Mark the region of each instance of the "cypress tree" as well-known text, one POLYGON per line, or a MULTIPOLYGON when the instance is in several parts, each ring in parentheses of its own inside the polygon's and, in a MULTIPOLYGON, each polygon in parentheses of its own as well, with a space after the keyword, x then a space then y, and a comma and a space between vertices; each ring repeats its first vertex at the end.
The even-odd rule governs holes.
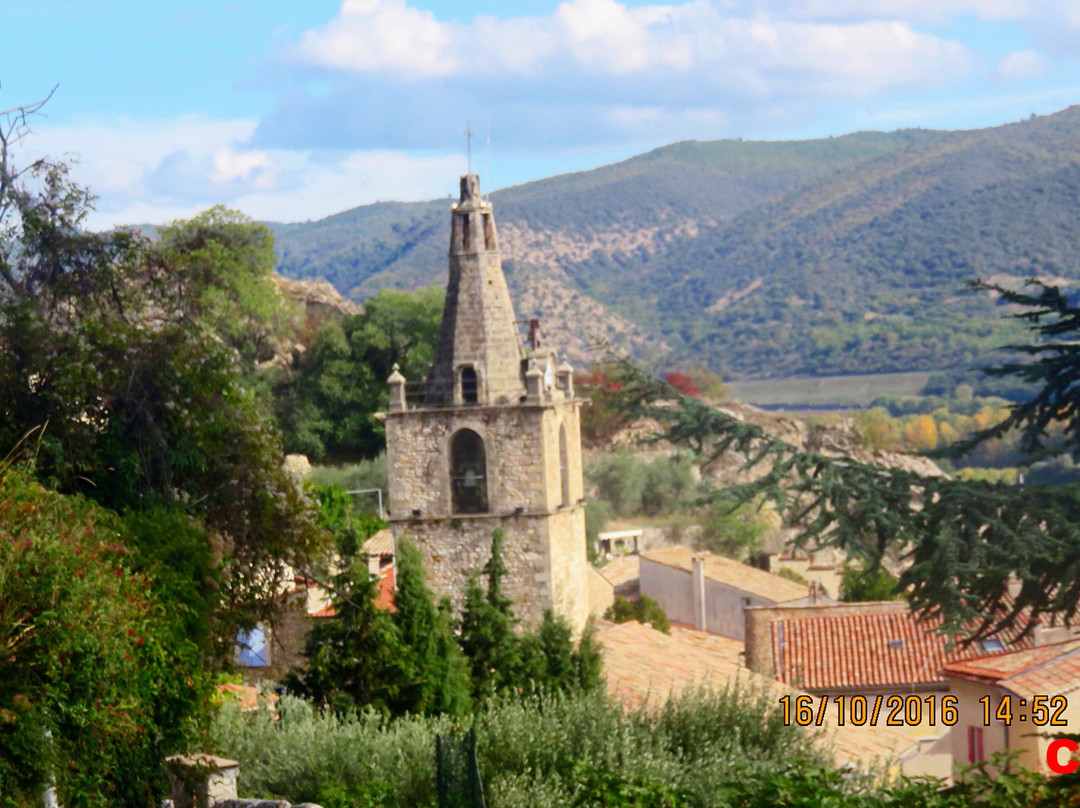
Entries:
POLYGON ((445 600, 437 606, 433 593, 425 584, 422 554, 407 538, 397 541, 397 587, 395 595, 396 610, 393 621, 401 641, 403 677, 397 696, 396 712, 462 715, 470 710, 470 686, 468 665, 455 640, 452 629, 450 604, 445 600))
POLYGON ((522 660, 520 638, 514 630, 518 621, 513 614, 511 601, 502 591, 501 583, 506 571, 501 552, 506 537, 501 529, 493 532, 491 556, 484 568, 487 578, 487 592, 483 592, 476 575, 471 576, 467 585, 465 604, 461 620, 460 647, 470 663, 474 698, 481 702, 489 700, 497 690, 520 685, 522 660))

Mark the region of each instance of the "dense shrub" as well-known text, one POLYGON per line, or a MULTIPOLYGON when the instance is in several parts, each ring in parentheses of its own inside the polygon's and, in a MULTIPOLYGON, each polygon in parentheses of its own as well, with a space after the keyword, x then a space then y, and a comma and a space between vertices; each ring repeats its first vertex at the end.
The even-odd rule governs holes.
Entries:
MULTIPOLYGON (((490 808, 567 808, 594 778, 583 764, 631 783, 651 783, 686 794, 688 806, 714 805, 711 797, 734 778, 760 779, 786 762, 822 765, 826 762, 801 728, 784 726, 773 699, 763 694, 736 690, 719 693, 699 693, 671 702, 662 712, 626 711, 601 691, 541 695, 499 700, 469 720, 477 728, 479 764, 490 808)), ((211 728, 215 751, 240 761, 240 791, 248 796, 276 797, 294 801, 350 798, 354 804, 391 808, 435 805, 434 737, 463 727, 446 717, 407 717, 390 721, 370 711, 340 715, 321 712, 299 699, 283 697, 277 722, 267 710, 246 714, 231 706, 223 708, 211 728), (378 801, 363 802, 378 793, 378 801)))
POLYGON ((0 796, 7 805, 38 805, 43 784, 54 777, 60 803, 69 808, 88 806, 144 806, 155 802, 164 789, 162 759, 181 746, 205 702, 209 682, 201 671, 202 651, 192 636, 186 612, 201 609, 202 599, 179 571, 154 578, 131 536, 118 516, 81 498, 47 492, 24 471, 0 468, 0 698, 0 796), (159 580, 172 600, 159 599, 154 591, 159 580))
POLYGON ((435 804, 434 736, 476 727, 478 761, 489 808, 564 808, 568 806, 726 808, 1013 808, 1059 808, 1080 799, 1080 774, 1050 780, 998 756, 989 768, 971 768, 960 783, 943 791, 935 779, 884 781, 880 770, 862 773, 834 769, 802 728, 784 725, 774 700, 764 693, 735 689, 718 693, 698 692, 670 701, 661 712, 626 711, 600 691, 500 700, 462 724, 446 717, 407 717, 391 721, 373 711, 335 715, 286 695, 278 705, 279 720, 267 709, 244 714, 234 705, 223 707, 210 731, 215 752, 241 761, 239 789, 244 795, 300 801, 313 799, 330 808, 433 808, 435 804))
POLYGON ((670 634, 670 623, 665 612, 657 602, 645 595, 641 595, 637 600, 632 601, 617 595, 614 602, 604 613, 604 618, 618 624, 633 620, 645 624, 650 624, 653 628, 666 634, 670 634))
POLYGON ((858 565, 849 564, 844 567, 840 585, 840 599, 846 602, 863 602, 896 600, 900 595, 897 590, 898 578, 879 566, 864 568, 858 565))
POLYGON ((770 526, 761 512, 753 503, 738 505, 730 502, 720 501, 707 506, 700 521, 701 531, 695 542, 698 548, 741 560, 759 551, 763 540, 769 532, 770 526))

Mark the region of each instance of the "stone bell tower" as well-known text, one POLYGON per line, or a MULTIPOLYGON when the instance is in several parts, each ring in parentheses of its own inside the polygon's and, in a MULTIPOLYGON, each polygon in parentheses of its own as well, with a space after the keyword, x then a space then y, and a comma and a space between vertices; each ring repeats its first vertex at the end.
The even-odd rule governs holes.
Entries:
POLYGON ((580 632, 589 614, 588 582, 579 419, 581 400, 574 397, 572 368, 540 344, 534 328, 527 346, 522 344, 502 268, 492 207, 481 195, 476 174, 462 176, 460 200, 452 209, 447 294, 435 360, 425 381, 410 384, 396 369, 389 379, 391 404, 385 416, 389 474, 390 521, 395 538, 407 534, 424 553, 431 586, 460 605, 469 573, 481 571, 489 556, 493 530, 505 531, 506 592, 514 601, 516 614, 528 622, 538 621, 546 608, 552 608, 580 632))

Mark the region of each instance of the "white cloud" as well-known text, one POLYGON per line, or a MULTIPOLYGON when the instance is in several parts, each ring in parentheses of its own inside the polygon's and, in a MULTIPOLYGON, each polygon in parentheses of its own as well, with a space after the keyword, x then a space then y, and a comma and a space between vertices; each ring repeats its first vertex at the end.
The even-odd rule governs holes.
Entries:
POLYGON ((1033 50, 1012 51, 998 63, 998 71, 1003 77, 1011 79, 1029 79, 1041 77, 1049 72, 1050 64, 1048 60, 1040 54, 1033 50))
POLYGON ((93 229, 105 229, 119 224, 158 223, 190 216, 215 204, 225 204, 258 219, 286 221, 320 217, 381 199, 429 199, 443 195, 461 170, 462 157, 458 154, 416 156, 392 150, 359 151, 341 154, 335 159, 315 159, 310 152, 248 148, 244 144, 255 129, 255 120, 212 121, 194 115, 175 119, 135 122, 126 119, 85 121, 67 126, 42 126, 25 141, 20 160, 77 153, 79 162, 73 166, 73 178, 100 197, 86 224, 93 229))
POLYGON ((305 32, 298 45, 298 56, 327 67, 364 72, 370 71, 389 70, 410 75, 445 75, 457 70, 461 64, 447 51, 452 39, 447 27, 437 21, 432 13, 410 8, 404 0, 344 0, 338 15, 322 29, 305 32))
MULTIPOLYGON (((804 70, 810 76, 830 76, 824 87, 842 96, 848 81, 855 97, 873 88, 959 74, 969 67, 964 46, 914 29, 909 23, 888 18, 850 24, 807 22, 801 14, 786 19, 750 13, 725 13, 709 0, 631 8, 615 0, 565 0, 547 17, 502 19, 479 17, 467 24, 438 21, 432 13, 408 7, 406 0, 345 0, 337 16, 323 28, 305 32, 287 59, 335 71, 414 81, 423 77, 487 83, 513 75, 584 84, 595 93, 598 82, 634 76, 654 85, 657 76, 689 80, 705 89, 724 73, 751 67, 768 82, 767 68, 804 70)), ((895 0, 891 5, 905 7, 916 0, 895 0)))
POLYGON ((203 182, 208 193, 219 182, 237 179, 239 175, 226 177, 213 171, 214 153, 226 154, 251 136, 257 124, 256 120, 236 120, 216 121, 192 114, 174 119, 139 121, 120 119, 111 121, 85 120, 62 126, 39 124, 20 150, 23 160, 45 155, 57 158, 69 153, 77 162, 73 169, 73 176, 101 197, 99 207, 106 210, 113 199, 147 197, 154 195, 147 181, 172 156, 174 164, 185 158, 192 165, 203 164, 206 177, 187 176, 187 185, 203 182))

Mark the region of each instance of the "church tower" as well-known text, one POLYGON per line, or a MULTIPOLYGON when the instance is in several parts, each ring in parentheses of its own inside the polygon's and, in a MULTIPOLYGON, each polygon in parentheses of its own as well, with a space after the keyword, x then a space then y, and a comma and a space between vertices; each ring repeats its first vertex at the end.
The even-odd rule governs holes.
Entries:
POLYGON ((396 369, 390 378, 390 405, 385 417, 389 474, 390 521, 395 538, 407 534, 423 552, 432 588, 460 605, 469 574, 480 571, 489 557, 493 530, 504 530, 505 592, 513 599, 516 614, 528 622, 538 621, 546 608, 552 608, 580 632, 589 615, 588 572, 584 518, 584 494, 579 421, 581 400, 574 397, 572 368, 540 344, 535 324, 526 345, 521 341, 502 268, 492 207, 481 195, 476 174, 462 176, 459 202, 452 207, 447 294, 435 360, 425 381, 411 385, 396 369))

